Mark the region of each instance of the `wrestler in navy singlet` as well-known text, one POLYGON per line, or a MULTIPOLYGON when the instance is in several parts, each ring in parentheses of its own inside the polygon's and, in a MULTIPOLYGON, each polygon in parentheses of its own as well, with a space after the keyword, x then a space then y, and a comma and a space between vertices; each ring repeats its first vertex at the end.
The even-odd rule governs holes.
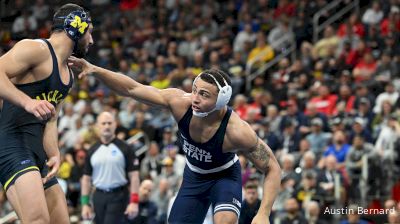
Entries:
MULTIPOLYGON (((25 111, 24 109, 4 100, 0 118, 0 182, 6 190, 13 184, 17 177, 28 171, 35 170, 39 170, 43 178, 47 173, 47 166, 45 165, 47 157, 43 147, 43 137, 46 121, 40 121, 33 115, 25 111)), ((57 59, 54 51, 51 45, 48 41, 43 39, 50 51, 52 59, 52 64, 53 68, 51 74, 46 78, 42 80, 25 84, 15 84, 17 88, 32 98, 42 100, 46 100, 51 103, 56 107, 68 94, 73 82, 73 77, 70 70, 69 84, 65 85, 62 81, 59 72, 57 59)), ((58 182, 54 178, 45 183, 45 189, 58 182)))
POLYGON ((178 122, 182 147, 186 155, 186 166, 184 172, 183 182, 170 212, 168 220, 170 224, 194 224, 202 224, 210 205, 212 205, 214 213, 221 211, 231 211, 236 213, 239 217, 241 206, 242 197, 241 178, 241 170, 237 155, 234 153, 226 153, 222 152, 222 148, 227 125, 232 112, 231 108, 228 109, 221 122, 220 126, 214 136, 207 143, 197 143, 191 137, 189 131, 189 127, 192 116, 192 110, 190 106, 183 118, 178 122))

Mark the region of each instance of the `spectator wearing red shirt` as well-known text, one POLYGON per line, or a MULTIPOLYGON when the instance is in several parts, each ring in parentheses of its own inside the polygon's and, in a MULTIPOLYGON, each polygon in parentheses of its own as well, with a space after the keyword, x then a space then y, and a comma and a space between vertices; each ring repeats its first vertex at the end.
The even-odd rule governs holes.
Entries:
POLYGON ((366 52, 368 53, 364 54, 363 58, 355 67, 353 71, 353 75, 355 82, 360 82, 368 80, 370 80, 375 72, 377 67, 377 64, 372 55, 371 52, 366 52))
POLYGON ((338 36, 342 38, 348 34, 346 33, 351 31, 346 27, 350 26, 351 30, 353 33, 361 38, 365 36, 365 31, 364 26, 359 20, 358 14, 352 14, 347 22, 340 25, 338 31, 338 36))
POLYGON ((285 15, 289 17, 293 17, 294 16, 296 11, 296 7, 295 3, 291 2, 290 2, 287 0, 280 0, 278 3, 278 5, 273 14, 274 18, 279 18, 281 15, 285 15))
POLYGON ((352 49, 348 55, 347 56, 346 61, 346 65, 352 67, 350 68, 354 68, 361 60, 365 53, 370 52, 370 50, 366 45, 364 41, 360 41, 356 49, 352 49))
MULTIPOLYGON (((343 84, 345 85, 341 85, 339 89, 339 96, 337 102, 343 102, 345 105, 345 111, 346 113, 350 113, 353 112, 354 107, 355 97, 351 90, 350 86, 343 84)), ((333 113, 336 114, 336 112, 333 113)))
POLYGON ((248 105, 246 113, 246 119, 249 119, 250 117, 249 115, 251 114, 251 118, 255 120, 256 121, 258 121, 262 119, 262 108, 263 106, 262 101, 265 94, 264 92, 258 92, 254 94, 253 101, 252 103, 248 105))
POLYGON ((238 94, 234 99, 233 104, 233 108, 234 110, 238 115, 241 119, 245 120, 247 116, 247 111, 249 106, 247 103, 247 97, 241 94, 238 94))
POLYGON ((391 33, 393 33, 400 32, 400 9, 396 6, 392 6, 389 14, 387 18, 383 19, 380 25, 381 30, 381 34, 382 36, 386 36, 391 33))
POLYGON ((338 97, 335 95, 330 93, 330 91, 327 85, 321 85, 318 89, 318 96, 314 97, 310 100, 310 102, 315 103, 316 106, 318 111, 319 112, 323 113, 328 116, 332 116, 335 109, 336 103, 338 97))

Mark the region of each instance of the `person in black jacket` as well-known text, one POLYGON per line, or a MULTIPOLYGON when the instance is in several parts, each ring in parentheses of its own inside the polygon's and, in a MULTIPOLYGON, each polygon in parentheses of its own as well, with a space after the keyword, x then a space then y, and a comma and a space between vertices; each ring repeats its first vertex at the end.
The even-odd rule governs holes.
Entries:
POLYGON ((259 198, 258 190, 258 186, 251 183, 245 186, 245 200, 244 200, 240 214, 239 224, 244 224, 251 223, 255 215, 256 215, 261 203, 261 201, 259 198))
POLYGON ((153 181, 149 179, 147 179, 142 181, 140 185, 139 192, 139 212, 137 216, 130 222, 128 223, 133 224, 152 224, 157 223, 157 211, 158 209, 156 204, 152 201, 150 199, 151 194, 154 187, 153 181))

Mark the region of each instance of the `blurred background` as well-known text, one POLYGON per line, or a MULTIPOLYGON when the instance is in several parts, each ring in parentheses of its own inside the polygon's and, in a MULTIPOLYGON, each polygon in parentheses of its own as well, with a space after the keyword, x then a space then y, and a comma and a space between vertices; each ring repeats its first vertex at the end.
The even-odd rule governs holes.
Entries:
MULTIPOLYGON (((271 148, 282 166, 282 185, 271 216, 271 223, 400 223, 400 184, 399 179, 400 157, 400 69, 400 0, 293 0, 192 0, 98 0, 76 1, 44 0, 0 0, 0 56, 5 53, 18 41, 25 38, 49 38, 53 12, 67 2, 79 4, 90 11, 94 25, 93 39, 95 43, 90 49, 87 59, 92 63, 124 74, 138 81, 161 89, 172 87, 191 92, 192 81, 201 71, 211 68, 223 69, 232 79, 233 94, 230 105, 242 119, 246 120, 271 148), (357 206, 367 209, 396 208, 393 214, 332 214, 338 208, 357 208, 357 206)), ((118 119, 117 137, 129 142, 141 162, 140 179, 150 179, 155 183, 149 199, 157 205, 157 216, 150 219, 146 217, 132 223, 166 223, 169 201, 177 193, 185 161, 177 140, 177 126, 169 113, 114 94, 101 83, 89 76, 76 82, 66 101, 58 127, 63 162, 58 177, 65 191, 73 223, 80 223, 80 180, 87 151, 96 140, 94 125, 95 118, 102 111, 111 111, 118 119)), ((262 194, 262 175, 241 155, 243 200, 254 207, 242 211, 241 217, 251 217, 262 194)), ((13 211, 0 191, 0 218, 13 211)), ((250 223, 242 218, 239 223, 250 223)))

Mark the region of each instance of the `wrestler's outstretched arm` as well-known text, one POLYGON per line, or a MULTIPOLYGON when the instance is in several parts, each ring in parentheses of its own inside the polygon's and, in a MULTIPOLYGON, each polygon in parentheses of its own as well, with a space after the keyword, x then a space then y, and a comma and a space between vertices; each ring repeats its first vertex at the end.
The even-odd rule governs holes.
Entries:
POLYGON ((81 78, 89 74, 93 74, 96 78, 100 80, 111 89, 120 95, 134 98, 134 99, 147 104, 154 106, 158 106, 167 108, 170 107, 171 101, 176 100, 176 97, 182 96, 186 93, 180 89, 170 88, 162 90, 156 88, 148 85, 144 85, 138 82, 123 74, 111 71, 92 64, 83 59, 78 58, 74 57, 69 57, 69 65, 77 68, 81 70, 80 74, 78 75, 80 79, 81 78))

